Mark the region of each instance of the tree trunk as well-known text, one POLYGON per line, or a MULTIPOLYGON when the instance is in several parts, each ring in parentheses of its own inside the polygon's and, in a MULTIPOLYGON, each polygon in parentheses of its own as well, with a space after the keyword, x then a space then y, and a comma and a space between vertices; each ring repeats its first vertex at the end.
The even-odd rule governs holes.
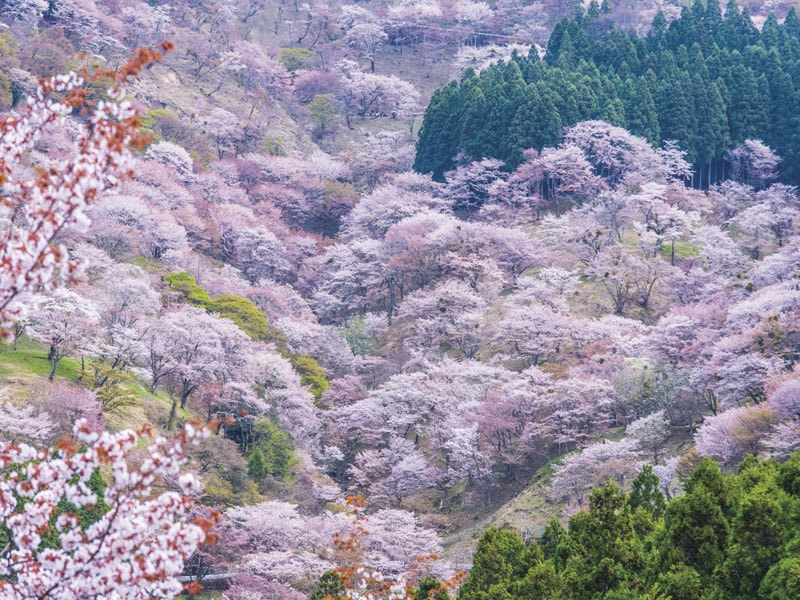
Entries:
POLYGON ((172 431, 175 417, 176 413, 177 404, 175 396, 172 398, 170 414, 169 415, 167 427, 168 431, 172 431))
POLYGON ((61 358, 57 350, 56 346, 51 345, 48 355, 48 359, 51 365, 50 372, 48 378, 51 382, 54 380, 58 364, 61 358))

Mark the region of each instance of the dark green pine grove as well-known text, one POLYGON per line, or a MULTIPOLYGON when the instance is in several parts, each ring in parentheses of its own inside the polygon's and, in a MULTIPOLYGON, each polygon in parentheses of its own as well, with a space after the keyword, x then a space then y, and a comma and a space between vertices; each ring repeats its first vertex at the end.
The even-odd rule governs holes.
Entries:
POLYGON ((617 28, 600 7, 594 5, 559 23, 551 35, 544 58, 514 55, 508 63, 499 63, 478 74, 468 69, 460 82, 452 82, 435 93, 426 112, 417 147, 414 169, 440 180, 445 172, 454 168, 454 156, 461 154, 475 161, 489 157, 503 160, 509 170, 523 162, 523 150, 557 145, 563 128, 585 120, 599 119, 624 128, 658 146, 665 140, 676 140, 694 166, 694 186, 705 187, 726 177, 729 170, 727 152, 747 139, 760 139, 783 157, 782 178, 787 184, 800 184, 800 19, 793 7, 782 24, 771 14, 759 33, 746 10, 729 0, 723 14, 717 2, 696 0, 691 8, 684 8, 681 17, 668 25, 662 14, 657 15, 647 36, 641 37, 617 28))
POLYGON ((588 508, 572 517, 566 530, 555 520, 545 529, 539 543, 524 544, 515 532, 491 528, 480 540, 469 576, 459 590, 458 600, 668 600, 797 600, 800 596, 800 454, 796 454, 785 464, 746 458, 736 474, 722 474, 714 462, 704 458, 686 483, 684 494, 666 503, 658 488, 658 481, 651 468, 646 466, 634 482, 631 494, 623 493, 613 482, 593 491, 588 508))

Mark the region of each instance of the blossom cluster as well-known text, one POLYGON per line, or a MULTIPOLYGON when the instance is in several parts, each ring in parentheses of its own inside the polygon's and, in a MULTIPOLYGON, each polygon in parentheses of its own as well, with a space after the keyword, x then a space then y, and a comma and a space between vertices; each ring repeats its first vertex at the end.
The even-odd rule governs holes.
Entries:
POLYGON ((56 240, 66 227, 86 228, 89 223, 85 210, 99 193, 116 185, 132 171, 130 147, 142 145, 143 137, 138 133, 139 117, 120 86, 144 66, 160 58, 160 53, 150 50, 140 50, 135 57, 115 73, 99 73, 94 76, 110 78, 114 83, 107 93, 108 99, 92 103, 85 85, 91 75, 73 72, 42 79, 20 112, 0 119, 0 334, 24 314, 24 305, 17 297, 32 289, 54 289, 59 282, 73 279, 79 266, 56 240), (85 113, 85 118, 73 142, 73 151, 66 157, 46 165, 28 165, 28 156, 49 125, 64 121, 72 112, 85 113))
POLYGON ((81 420, 75 427, 74 438, 42 451, 27 445, 0 444, 0 519, 9 538, 5 548, 0 548, 0 597, 9 599, 38 598, 71 599, 79 598, 128 599, 173 598, 184 590, 177 578, 182 572, 184 563, 207 539, 207 533, 216 521, 215 515, 189 521, 186 516, 194 501, 184 495, 198 491, 198 482, 192 474, 179 472, 185 461, 184 447, 192 439, 209 433, 188 425, 172 438, 155 437, 133 467, 131 458, 141 439, 153 437, 148 427, 138 431, 127 430, 115 434, 93 431, 81 420), (77 515, 65 509, 65 502, 78 509, 96 506, 101 500, 89 486, 89 480, 98 469, 107 483, 102 500, 109 509, 92 524, 81 523, 77 515), (155 495, 153 487, 166 479, 177 481, 182 493, 167 491, 155 495), (58 542, 51 542, 54 529, 58 542))

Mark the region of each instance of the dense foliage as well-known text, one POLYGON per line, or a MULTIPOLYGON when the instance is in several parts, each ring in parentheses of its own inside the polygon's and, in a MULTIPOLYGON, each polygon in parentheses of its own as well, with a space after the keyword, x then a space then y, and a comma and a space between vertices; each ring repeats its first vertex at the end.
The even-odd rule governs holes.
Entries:
POLYGON ((749 457, 742 462, 737 473, 722 473, 709 458, 700 462, 686 483, 686 493, 666 503, 657 486, 658 480, 646 466, 634 482, 634 492, 627 494, 611 482, 592 491, 588 509, 572 516, 565 531, 557 521, 551 522, 537 542, 524 543, 516 532, 489 528, 479 543, 470 575, 459 591, 458 600, 568 599, 665 600, 784 600, 797 597, 800 592, 800 453, 783 464, 749 457))
MULTIPOLYGON (((699 453, 733 469, 748 453, 783 461, 800 448, 800 240, 797 190, 777 181, 779 160, 764 129, 753 128, 730 140, 742 142, 698 176, 707 182, 729 174, 731 179, 701 192, 683 185, 698 157, 648 130, 635 126, 626 101, 605 112, 588 110, 619 81, 647 82, 637 62, 626 75, 606 75, 623 60, 576 57, 612 41, 669 53, 676 36, 665 28, 661 42, 618 32, 607 19, 625 24, 619 1, 561 24, 544 61, 528 60, 528 47, 466 44, 456 29, 432 34, 432 22, 469 32, 485 23, 502 36, 521 24, 557 0, 530 3, 406 0, 296 4, 258 0, 151 3, 141 0, 1 0, 0 109, 10 108, 9 133, 26 130, 24 95, 36 92, 35 76, 105 59, 112 68, 136 45, 155 42, 168 32, 179 50, 144 72, 130 92, 152 142, 120 164, 132 175, 111 190, 90 192, 50 240, 61 269, 33 246, 5 245, 15 258, 0 275, 0 317, 11 341, 0 346, 0 439, 50 447, 78 421, 113 431, 148 420, 164 435, 195 415, 216 421, 212 434, 187 448, 186 470, 204 483, 198 502, 218 507, 224 517, 211 534, 219 543, 197 549, 183 572, 201 585, 235 572, 224 599, 303 599, 327 570, 322 593, 389 596, 444 596, 437 583, 472 561, 474 578, 462 592, 535 597, 573 588, 620 595, 679 596, 651 571, 681 569, 684 596, 715 593, 717 562, 726 574, 745 571, 730 559, 736 495, 715 521, 712 501, 698 504, 716 527, 700 533, 701 551, 653 555, 658 527, 666 528, 683 487, 699 453), (566 77, 564 96, 548 96, 558 115, 531 104, 517 133, 546 132, 557 146, 523 151, 517 168, 465 148, 445 184, 411 171, 417 100, 467 65, 513 55, 512 61, 466 79, 475 84, 464 125, 482 133, 480 144, 494 143, 483 123, 512 118, 511 103, 489 110, 482 81, 503 81, 497 95, 536 74, 566 77), (554 522, 544 531, 539 552, 504 532, 494 534, 503 551, 471 561, 476 541, 466 528, 513 522, 528 539, 552 517, 592 507, 592 489, 611 479, 628 485, 645 462, 653 468, 636 480, 611 534, 577 516, 570 548, 562 548, 566 533, 554 522), (558 97, 602 118, 566 127, 558 97), (389 21, 402 13, 425 25, 424 38, 389 21), (345 496, 364 495, 369 509, 350 519, 345 496), (594 572, 599 543, 611 550, 610 559, 594 572), (454 564, 417 558, 441 553, 444 543, 454 564), (39 286, 53 275, 63 283, 53 294, 39 286), (23 277, 30 264, 46 267, 39 279, 23 277), (596 86, 588 101, 573 82, 596 86), (590 80, 596 71, 614 84, 590 80)), ((88 116, 55 117, 5 163, 34 200, 64 195, 57 176, 81 148, 88 116)), ((28 241, 37 203, 17 202, 17 185, 1 191, 0 239, 28 241)), ((79 529, 113 511, 73 503, 79 529)), ((155 480, 153 494, 179 489, 173 475, 155 480)), ((775 51, 787 73, 793 42, 782 41, 775 51)), ((104 98, 103 81, 86 81, 88 99, 104 98)), ((661 6, 669 20, 681 11, 668 0, 647 7, 661 6)), ((105 466, 97 472, 111 491, 118 485, 105 466)), ((675 535, 693 528, 686 508, 675 535)), ((752 49, 739 52, 748 70, 756 63, 752 49)), ((134 468, 146 451, 137 446, 127 463, 134 468)), ((785 16, 788 4, 773 0, 768 6, 785 16)), ((577 2, 560 0, 559 19, 577 2)), ((762 560, 777 564, 785 556, 767 552, 762 560)), ((777 30, 787 32, 796 18, 792 13, 777 30)), ((707 118, 692 104, 691 123, 707 118)), ((55 496, 54 512, 71 510, 55 496)))
POLYGON ((800 144, 797 139, 800 75, 797 66, 800 55, 800 20, 793 7, 782 24, 771 14, 760 31, 752 23, 747 9, 740 10, 735 0, 729 1, 723 18, 718 3, 697 0, 669 25, 660 12, 653 21, 649 34, 643 37, 619 28, 593 4, 588 12, 560 22, 551 35, 543 60, 533 51, 527 57, 513 55, 508 62, 497 64, 477 74, 472 69, 434 94, 428 108, 418 142, 414 169, 439 179, 457 164, 454 157, 461 154, 474 161, 489 157, 502 160, 512 170, 522 162, 524 149, 554 146, 560 139, 562 127, 595 118, 622 127, 658 146, 663 140, 676 140, 695 169, 694 185, 705 187, 729 176, 732 167, 728 151, 748 139, 761 139, 784 158, 782 173, 787 184, 800 182, 800 144))

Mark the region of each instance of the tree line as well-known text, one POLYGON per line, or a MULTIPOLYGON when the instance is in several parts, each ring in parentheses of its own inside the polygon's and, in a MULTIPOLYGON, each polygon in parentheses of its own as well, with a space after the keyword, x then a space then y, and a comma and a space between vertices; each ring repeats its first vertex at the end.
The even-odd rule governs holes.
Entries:
POLYGON ((760 462, 751 455, 740 464, 737 474, 721 472, 712 460, 703 458, 686 481, 684 494, 666 502, 651 468, 646 466, 635 479, 630 493, 622 492, 613 481, 592 491, 588 509, 571 517, 566 531, 555 519, 545 529, 539 541, 525 545, 515 532, 493 528, 485 533, 478 546, 469 577, 459 590, 458 600, 533 598, 546 599, 658 599, 685 600, 710 599, 786 600, 797 597, 800 590, 800 566, 797 510, 800 505, 800 454, 781 465, 771 460, 760 462))
POLYGON ((669 25, 660 11, 646 36, 618 28, 596 2, 559 23, 551 35, 543 59, 534 50, 525 57, 515 53, 507 63, 500 62, 479 73, 467 68, 460 82, 453 81, 435 93, 427 109, 419 138, 414 168, 439 180, 463 158, 478 160, 489 157, 499 159, 512 171, 523 162, 523 150, 557 146, 564 127, 589 119, 598 119, 624 128, 656 145, 675 139, 694 168, 692 185, 704 188, 731 176, 730 150, 748 139, 760 139, 784 158, 782 180, 792 185, 800 181, 798 126, 800 94, 800 18, 792 7, 782 23, 771 13, 760 30, 755 27, 746 8, 740 10, 736 0, 729 0, 723 17, 718 1, 696 2, 669 25))
MULTIPOLYGON (((798 517, 800 506, 800 454, 796 453, 782 464, 772 459, 761 461, 751 455, 741 462, 736 473, 722 472, 714 461, 706 457, 687 470, 684 493, 666 500, 662 490, 669 492, 649 465, 644 466, 632 483, 630 492, 623 491, 613 480, 593 490, 587 508, 571 516, 566 529, 554 518, 536 540, 524 541, 515 530, 491 526, 480 539, 469 573, 457 591, 456 600, 611 600, 790 600, 800 595, 800 533, 798 517)), ((329 571, 321 577, 311 598, 342 600, 350 586, 341 571, 329 571)), ((408 588, 404 598, 448 600, 451 594, 430 575, 419 580, 417 589, 408 588)))

